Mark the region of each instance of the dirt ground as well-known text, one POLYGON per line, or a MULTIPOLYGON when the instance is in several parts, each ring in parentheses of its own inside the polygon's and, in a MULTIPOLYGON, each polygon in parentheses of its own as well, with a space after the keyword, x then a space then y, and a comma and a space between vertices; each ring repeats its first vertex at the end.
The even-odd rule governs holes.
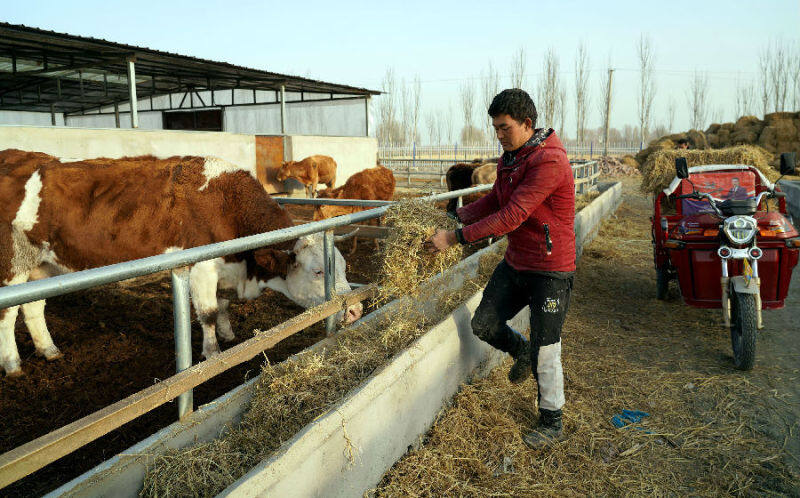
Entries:
POLYGON ((624 179, 624 203, 614 218, 604 222, 597 239, 587 247, 579 264, 571 306, 562 336, 566 390, 565 430, 569 438, 547 450, 531 451, 521 442, 520 433, 535 424, 536 387, 533 378, 516 387, 505 379, 510 360, 484 380, 464 387, 422 440, 419 449, 411 451, 388 472, 374 493, 379 496, 688 495, 800 495, 800 326, 797 317, 800 306, 800 269, 796 269, 785 309, 764 312, 765 328, 759 337, 756 366, 750 373, 733 369, 729 332, 723 328, 719 310, 694 309, 683 304, 674 282, 668 301, 657 301, 649 229, 650 201, 637 191, 638 179, 624 179), (650 413, 634 430, 616 429, 609 421, 624 408, 650 413))
MULTIPOLYGON (((18 379, 0 378, 0 453, 5 452, 103 408, 173 374, 175 368, 170 273, 163 273, 49 299, 46 308, 46 319, 54 340, 65 357, 50 363, 38 357, 20 314, 15 332, 25 375, 18 379)), ((37 496, 54 489, 177 420, 177 404, 170 402, 31 475, 1 490, 0 496, 37 496)), ((266 330, 302 312, 301 308, 279 293, 268 290, 257 299, 249 302, 233 300, 230 307, 231 323, 237 338, 234 343, 220 343, 222 350, 251 337, 254 329, 266 330)), ((264 360, 259 356, 222 374, 194 389, 194 406, 210 402, 258 373, 264 360)), ((347 275, 349 283, 370 283, 378 266, 372 240, 360 240, 355 253, 350 256, 351 241, 336 243, 348 262, 347 275)), ((320 323, 283 341, 267 352, 270 362, 278 362, 324 338, 324 324, 320 323)), ((194 362, 200 361, 202 349, 202 333, 197 321, 192 322, 192 346, 194 362)), ((303 217, 305 208, 291 206, 292 217, 303 217)))

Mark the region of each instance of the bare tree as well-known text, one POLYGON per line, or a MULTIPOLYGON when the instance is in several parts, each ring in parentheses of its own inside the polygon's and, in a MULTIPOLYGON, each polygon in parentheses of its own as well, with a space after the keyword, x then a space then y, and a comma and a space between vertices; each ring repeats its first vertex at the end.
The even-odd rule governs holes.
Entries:
POLYGON ((483 107, 478 114, 484 114, 484 124, 486 127, 486 133, 488 141, 491 141, 494 135, 491 118, 487 112, 490 105, 494 97, 499 93, 500 77, 498 70, 493 65, 491 61, 489 61, 486 74, 481 73, 482 88, 482 99, 483 107))
POLYGON ((460 99, 462 115, 464 124, 461 133, 461 139, 462 143, 468 143, 473 144, 480 141, 482 133, 479 129, 474 126, 475 90, 471 81, 465 81, 460 88, 460 99))
POLYGON ((559 104, 559 60, 553 48, 549 47, 545 54, 542 70, 538 86, 538 108, 543 119, 542 126, 554 126, 559 104))
POLYGON ((415 142, 419 140, 419 126, 421 106, 421 81, 418 73, 414 78, 410 91, 411 97, 411 128, 410 141, 415 142))
POLYGON ((562 87, 562 88, 558 90, 558 106, 557 115, 558 115, 557 128, 556 129, 560 136, 562 140, 565 140, 567 136, 565 126, 566 121, 567 99, 567 94, 566 89, 562 87))
POLYGON ((754 88, 752 83, 743 83, 737 79, 736 96, 736 119, 743 116, 750 115, 752 112, 754 97, 754 88))
POLYGON ((707 119, 708 111, 708 79, 707 74, 703 72, 695 71, 690 83, 688 97, 690 112, 691 128, 699 130, 703 128, 707 119))
POLYGON ((789 72, 790 56, 787 48, 782 41, 776 40, 773 45, 769 62, 769 75, 771 82, 771 88, 773 107, 776 112, 781 112, 785 110, 786 100, 789 87, 789 72))
POLYGON ((790 59, 790 78, 793 83, 793 88, 792 111, 800 111, 800 44, 795 43, 791 52, 790 59))
POLYGON ((666 129, 666 133, 671 133, 674 129, 675 118, 676 110, 676 104, 674 98, 670 97, 667 108, 667 120, 668 118, 666 129))
POLYGON ((575 62, 575 101, 576 123, 576 139, 579 144, 585 143, 585 133, 587 117, 587 111, 589 106, 588 83, 588 73, 589 59, 585 43, 581 42, 578 47, 575 62))
POLYGON ((454 113, 452 101, 449 101, 446 111, 443 115, 442 126, 442 138, 449 144, 453 143, 454 119, 454 113))
POLYGON ((403 144, 402 132, 398 118, 398 101, 397 84, 393 68, 388 68, 382 81, 381 88, 383 93, 380 97, 378 108, 379 121, 376 135, 380 143, 387 144, 403 144))
POLYGON ((642 34, 637 45, 637 53, 639 61, 640 79, 640 90, 638 106, 640 138, 640 142, 645 142, 652 119, 652 106, 655 94, 655 82, 653 75, 655 57, 651 37, 642 34))
POLYGON ((762 106, 762 116, 767 114, 771 96, 771 89, 769 71, 770 73, 770 66, 771 52, 769 46, 767 46, 760 51, 758 64, 759 74, 759 96, 762 106))
POLYGON ((510 77, 510 83, 512 88, 517 88, 521 89, 525 86, 526 74, 526 58, 524 48, 520 47, 513 57, 511 66, 510 77))
POLYGON ((438 143, 437 134, 437 115, 434 111, 430 111, 425 114, 425 122, 428 134, 428 144, 434 144, 438 143))

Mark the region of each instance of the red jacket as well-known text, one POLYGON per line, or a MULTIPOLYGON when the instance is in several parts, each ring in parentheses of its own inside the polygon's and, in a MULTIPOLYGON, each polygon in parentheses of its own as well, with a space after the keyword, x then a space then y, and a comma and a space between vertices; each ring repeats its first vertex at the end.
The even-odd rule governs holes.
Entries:
POLYGON ((530 141, 518 151, 510 165, 504 165, 505 154, 498 162, 497 178, 490 193, 477 201, 459 209, 457 213, 464 225, 462 233, 465 242, 473 242, 488 237, 498 237, 508 233, 509 244, 504 258, 513 269, 525 271, 571 272, 576 270, 575 261, 574 211, 575 199, 573 173, 563 145, 554 131, 536 133, 544 138, 539 142, 530 141))

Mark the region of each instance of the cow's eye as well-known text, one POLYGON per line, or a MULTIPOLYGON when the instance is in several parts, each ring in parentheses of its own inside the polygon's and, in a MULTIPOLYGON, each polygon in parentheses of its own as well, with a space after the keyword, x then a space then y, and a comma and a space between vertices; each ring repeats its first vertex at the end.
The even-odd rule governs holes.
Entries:
POLYGON ((324 273, 324 271, 320 269, 315 269, 314 272, 316 276, 322 276, 324 273))

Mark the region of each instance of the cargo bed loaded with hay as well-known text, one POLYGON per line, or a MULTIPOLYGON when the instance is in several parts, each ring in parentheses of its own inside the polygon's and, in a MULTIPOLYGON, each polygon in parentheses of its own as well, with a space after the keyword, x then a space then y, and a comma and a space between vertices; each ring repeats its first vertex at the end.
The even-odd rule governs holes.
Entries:
MULTIPOLYGON (((422 253, 422 243, 436 226, 448 226, 452 221, 429 201, 409 200, 352 215, 352 223, 385 213, 388 233, 383 246, 379 281, 356 291, 360 295, 342 296, 268 331, 256 331, 253 339, 241 344, 251 352, 267 346, 342 307, 342 302, 369 296, 372 311, 355 323, 284 362, 265 365, 258 377, 211 403, 198 408, 188 416, 52 492, 52 496, 108 496, 261 495, 282 496, 290 489, 293 495, 358 495, 375 486, 382 476, 431 425, 438 413, 464 383, 484 376, 504 358, 472 335, 469 322, 489 275, 503 256, 506 241, 502 239, 462 259, 460 248, 432 257, 422 253)), ((579 251, 593 237, 602 219, 615 211, 621 200, 621 184, 605 184, 576 215, 575 232, 579 251)), ((182 375, 188 378, 208 370, 208 360, 193 366, 182 375)), ((522 331, 527 328, 527 309, 509 322, 522 331)), ((329 231, 337 222, 336 218, 317 223, 329 231)), ((223 351, 221 361, 237 360, 223 351)), ((178 395, 173 390, 161 396, 178 395)))

